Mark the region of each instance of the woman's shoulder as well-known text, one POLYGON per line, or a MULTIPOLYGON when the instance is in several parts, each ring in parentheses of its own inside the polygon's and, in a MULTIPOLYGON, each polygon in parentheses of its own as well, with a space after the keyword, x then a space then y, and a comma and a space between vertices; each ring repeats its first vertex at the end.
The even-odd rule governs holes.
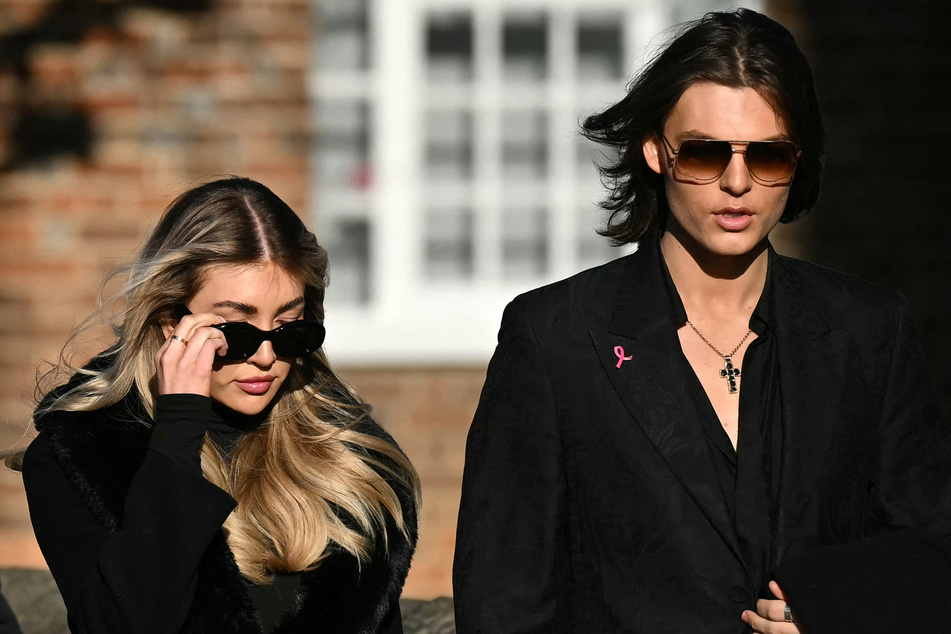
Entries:
POLYGON ((25 452, 23 463, 24 478, 39 477, 57 467, 74 479, 95 479, 96 474, 105 473, 104 477, 113 478, 121 474, 131 474, 144 455, 151 432, 144 422, 141 403, 132 390, 116 403, 103 408, 84 411, 51 408, 55 401, 79 386, 89 378, 89 374, 83 371, 75 374, 65 383, 51 390, 41 401, 34 413, 34 426, 38 433, 25 452))

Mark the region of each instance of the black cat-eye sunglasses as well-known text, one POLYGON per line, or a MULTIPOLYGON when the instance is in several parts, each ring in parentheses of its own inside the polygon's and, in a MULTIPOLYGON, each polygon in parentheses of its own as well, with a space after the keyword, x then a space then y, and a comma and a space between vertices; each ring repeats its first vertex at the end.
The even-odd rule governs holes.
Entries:
MULTIPOLYGON (((321 322, 308 319, 299 319, 284 324, 270 331, 264 331, 246 322, 229 322, 211 325, 223 333, 228 345, 227 352, 221 358, 228 360, 244 360, 254 355, 264 341, 270 341, 277 356, 288 358, 300 358, 317 351, 321 346, 325 338, 325 328, 321 322)), ((186 308, 182 307, 182 316, 192 313, 186 308)))

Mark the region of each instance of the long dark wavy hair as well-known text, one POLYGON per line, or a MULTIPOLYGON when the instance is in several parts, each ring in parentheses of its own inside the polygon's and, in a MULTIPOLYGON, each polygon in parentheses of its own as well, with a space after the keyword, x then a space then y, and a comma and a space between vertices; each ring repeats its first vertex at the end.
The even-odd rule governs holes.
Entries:
POLYGON ((618 159, 598 166, 609 193, 600 205, 610 213, 606 226, 600 233, 617 245, 635 242, 652 230, 664 228, 668 211, 662 176, 652 171, 643 157, 642 144, 647 136, 661 130, 670 112, 687 88, 696 82, 709 82, 733 88, 747 87, 756 90, 775 110, 792 140, 802 152, 781 222, 791 222, 811 209, 818 200, 824 151, 824 133, 820 109, 810 66, 788 30, 770 18, 749 9, 741 9, 731 12, 712 12, 682 26, 677 36, 634 79, 624 99, 601 113, 590 116, 583 122, 582 133, 587 138, 614 148, 618 159))

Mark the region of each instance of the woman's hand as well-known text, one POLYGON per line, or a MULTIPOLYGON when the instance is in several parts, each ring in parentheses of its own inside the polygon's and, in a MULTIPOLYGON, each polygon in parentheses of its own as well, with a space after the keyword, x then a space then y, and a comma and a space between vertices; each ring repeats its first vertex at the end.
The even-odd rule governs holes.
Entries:
POLYGON ((174 394, 183 393, 210 396, 211 380, 215 353, 224 354, 227 350, 227 343, 222 331, 209 326, 213 324, 224 323, 224 319, 211 313, 187 314, 174 329, 167 333, 167 339, 157 353, 155 359, 159 394, 174 394))
POLYGON ((777 601, 761 599, 757 601, 757 612, 744 611, 741 617, 744 622, 751 626, 756 634, 801 634, 795 622, 787 622, 785 618, 786 598, 778 584, 774 581, 770 581, 769 587, 774 596, 778 597, 777 601))

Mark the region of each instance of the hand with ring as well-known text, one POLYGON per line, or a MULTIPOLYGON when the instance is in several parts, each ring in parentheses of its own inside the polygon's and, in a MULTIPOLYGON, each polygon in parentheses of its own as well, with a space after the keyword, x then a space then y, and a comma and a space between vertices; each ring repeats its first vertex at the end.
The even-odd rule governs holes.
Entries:
POLYGON ((159 394, 169 394, 184 393, 210 396, 212 371, 216 354, 223 355, 227 353, 227 342, 222 332, 210 326, 226 321, 219 316, 209 313, 187 314, 173 329, 166 328, 167 339, 157 353, 155 359, 159 394))
POLYGON ((786 596, 775 581, 770 581, 769 586, 770 590, 777 599, 773 600, 761 599, 757 601, 757 612, 744 611, 741 617, 744 622, 751 626, 754 632, 758 634, 802 634, 795 621, 795 615, 786 600, 786 596))

